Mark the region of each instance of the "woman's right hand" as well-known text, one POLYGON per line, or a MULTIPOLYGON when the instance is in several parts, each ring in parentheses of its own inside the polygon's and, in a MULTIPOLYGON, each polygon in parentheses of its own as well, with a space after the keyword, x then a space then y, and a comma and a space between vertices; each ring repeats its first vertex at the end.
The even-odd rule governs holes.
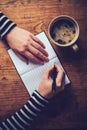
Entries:
MULTIPOLYGON (((53 81, 52 76, 52 72, 54 68, 54 64, 53 66, 49 67, 45 72, 43 76, 39 86, 38 91, 40 94, 41 95, 46 98, 48 99, 52 98, 54 94, 53 95, 52 89, 52 85, 53 81)), ((56 69, 57 69, 56 84, 56 93, 57 93, 64 89, 63 82, 64 76, 64 72, 62 68, 57 64, 55 64, 56 69)))

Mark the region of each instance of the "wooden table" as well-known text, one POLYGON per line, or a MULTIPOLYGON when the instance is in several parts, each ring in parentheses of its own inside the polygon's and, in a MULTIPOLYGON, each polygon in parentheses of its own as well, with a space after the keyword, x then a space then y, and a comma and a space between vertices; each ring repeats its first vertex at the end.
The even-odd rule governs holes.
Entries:
MULTIPOLYGON (((37 129, 57 129, 70 128, 82 128, 82 130, 87 129, 87 35, 87 1, 85 0, 31 0, 17 0, 19 1, 11 0, 0 0, 0 10, 1 10, 20 27, 21 27, 33 33, 34 34, 36 34, 42 31, 45 31, 48 36, 48 26, 51 20, 57 16, 62 15, 67 15, 71 16, 75 18, 79 24, 80 28, 80 35, 78 40, 77 43, 80 47, 80 51, 76 54, 69 52, 66 53, 66 51, 61 49, 57 47, 51 42, 59 57, 71 81, 71 85, 67 86, 64 91, 59 94, 54 98, 46 109, 38 116, 37 120, 33 123, 32 128, 37 129)), ((28 93, 23 84, 7 52, 8 47, 1 41, 0 42, 0 121, 2 121, 6 118, 11 116, 10 115, 17 111, 22 107, 24 103, 26 103, 29 98, 29 97, 28 93)))

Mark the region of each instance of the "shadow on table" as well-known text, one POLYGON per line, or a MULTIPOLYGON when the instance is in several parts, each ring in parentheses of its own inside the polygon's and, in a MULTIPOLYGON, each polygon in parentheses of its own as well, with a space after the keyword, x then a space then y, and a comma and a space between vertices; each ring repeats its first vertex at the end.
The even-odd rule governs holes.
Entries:
POLYGON ((86 56, 87 53, 85 49, 87 48, 85 46, 81 46, 83 45, 79 42, 82 42, 78 40, 77 43, 77 44, 79 48, 79 50, 75 52, 75 50, 74 52, 72 48, 58 48, 58 50, 63 58, 65 60, 70 62, 71 60, 73 62, 74 60, 74 62, 78 60, 81 60, 87 57, 86 56), (79 44, 78 45, 78 43, 79 43, 79 44))
POLYGON ((59 93, 54 97, 52 99, 49 104, 47 109, 47 113, 46 114, 51 117, 53 117, 60 116, 63 112, 67 111, 67 108, 70 108, 72 104, 71 103, 73 100, 76 101, 75 98, 75 96, 74 96, 72 91, 70 85, 69 86, 67 85, 65 89, 63 89, 65 90, 59 93))

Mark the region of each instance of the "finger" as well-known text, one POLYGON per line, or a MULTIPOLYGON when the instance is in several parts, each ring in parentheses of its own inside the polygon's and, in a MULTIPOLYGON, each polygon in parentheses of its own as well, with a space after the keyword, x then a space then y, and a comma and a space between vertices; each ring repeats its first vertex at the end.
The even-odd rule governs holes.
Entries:
POLYGON ((58 72, 62 70, 63 70, 60 66, 59 64, 55 63, 55 67, 56 67, 58 72))
POLYGON ((29 50, 34 56, 35 54, 37 58, 38 56, 41 60, 45 61, 48 61, 48 57, 46 56, 38 50, 31 45, 29 46, 29 50))
POLYGON ((19 53, 13 50, 16 55, 23 61, 27 64, 29 63, 27 58, 23 55, 22 55, 19 53))
POLYGON ((34 61, 40 64, 44 64, 44 61, 41 60, 34 55, 30 52, 29 51, 25 51, 24 54, 27 58, 32 60, 33 61, 34 61))
POLYGON ((64 71, 63 70, 59 65, 55 64, 55 65, 57 69, 57 73, 56 82, 57 86, 61 86, 63 81, 64 75, 64 71))
POLYGON ((45 46, 43 42, 33 35, 32 34, 32 39, 36 42, 40 44, 44 49, 45 47, 45 46))
POLYGON ((32 44, 32 46, 38 50, 46 56, 48 56, 48 54, 46 50, 39 44, 36 44, 38 43, 33 41, 32 44))

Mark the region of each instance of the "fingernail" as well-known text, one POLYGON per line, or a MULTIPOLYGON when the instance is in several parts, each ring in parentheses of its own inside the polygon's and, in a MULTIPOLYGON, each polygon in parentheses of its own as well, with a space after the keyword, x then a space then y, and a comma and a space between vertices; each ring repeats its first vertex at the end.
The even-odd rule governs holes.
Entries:
POLYGON ((47 51, 46 53, 45 53, 47 57, 48 55, 47 51))
POLYGON ((46 50, 46 52, 48 56, 48 52, 46 50))
POLYGON ((48 57, 49 56, 47 52, 44 54, 44 55, 48 57))
POLYGON ((41 62, 42 65, 44 65, 44 62, 41 62))
POLYGON ((46 61, 49 61, 49 58, 46 58, 46 61))
POLYGON ((27 66, 29 63, 29 61, 27 61, 27 66))
POLYGON ((29 63, 29 61, 27 59, 26 62, 27 66, 29 63))

